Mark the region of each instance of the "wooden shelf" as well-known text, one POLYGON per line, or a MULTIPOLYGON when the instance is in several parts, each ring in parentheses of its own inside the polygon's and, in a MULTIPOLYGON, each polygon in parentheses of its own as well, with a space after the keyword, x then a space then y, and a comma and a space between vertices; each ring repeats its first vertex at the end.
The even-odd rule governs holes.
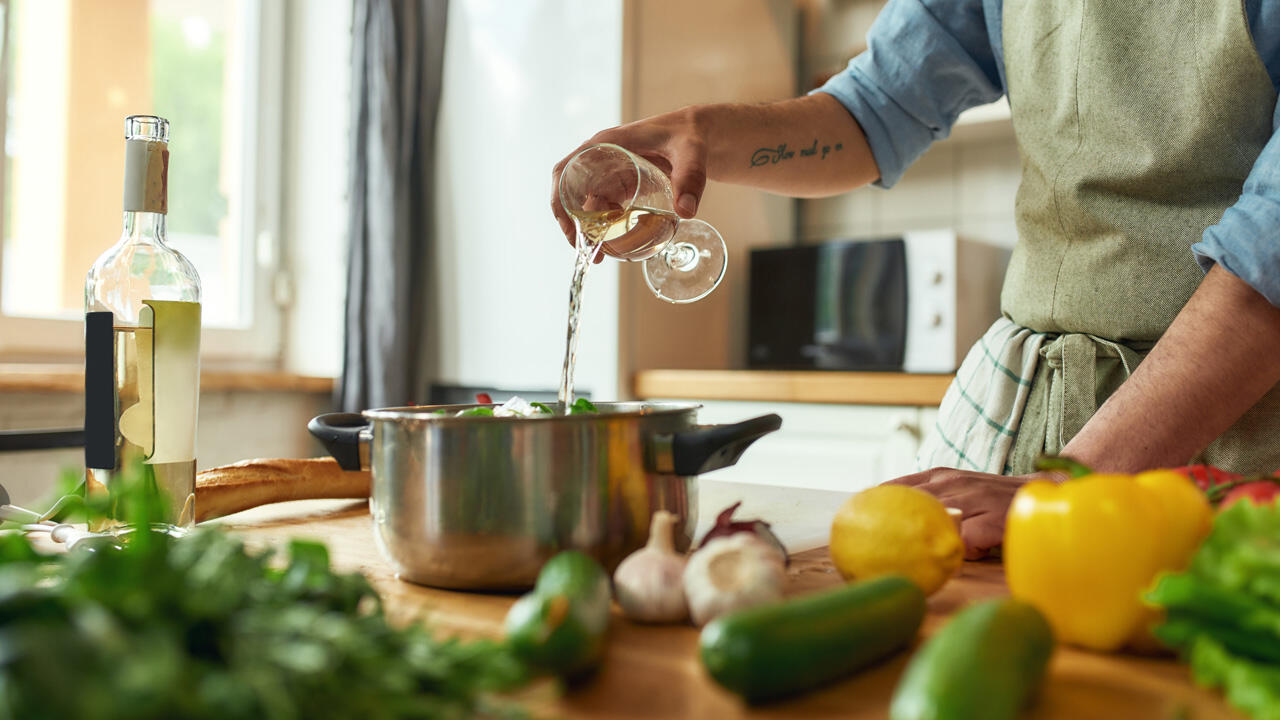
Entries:
POLYGON ((633 385, 634 396, 644 399, 655 398, 890 405, 938 406, 953 376, 948 374, 916 374, 885 372, 765 371, 713 370, 649 370, 636 373, 633 385))
MULTIPOLYGON (((334 385, 334 378, 301 375, 278 371, 250 371, 204 370, 201 374, 201 392, 238 391, 267 391, 317 393, 332 393, 334 385)), ((82 392, 84 384, 83 368, 79 365, 9 363, 0 365, 0 392, 82 392)))

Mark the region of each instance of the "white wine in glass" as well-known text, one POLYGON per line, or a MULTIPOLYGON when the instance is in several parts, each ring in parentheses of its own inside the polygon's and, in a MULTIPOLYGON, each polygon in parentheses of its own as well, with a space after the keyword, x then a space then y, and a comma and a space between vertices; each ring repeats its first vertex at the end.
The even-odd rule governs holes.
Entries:
POLYGON ((689 303, 703 298, 718 286, 725 274, 727 251, 723 239, 712 226, 700 220, 679 218, 674 209, 674 200, 669 178, 649 161, 616 145, 598 144, 586 148, 569 160, 561 174, 558 191, 561 203, 567 213, 576 219, 582 239, 590 245, 600 244, 604 254, 623 260, 645 262, 645 281, 657 297, 672 303, 689 303))

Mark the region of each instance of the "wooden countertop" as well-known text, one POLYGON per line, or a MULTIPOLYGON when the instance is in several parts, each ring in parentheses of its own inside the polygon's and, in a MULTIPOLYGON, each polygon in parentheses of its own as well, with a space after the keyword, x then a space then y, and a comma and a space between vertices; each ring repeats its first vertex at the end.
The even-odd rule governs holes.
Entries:
POLYGON ((632 394, 641 399, 667 398, 678 399, 758 401, 895 405, 938 406, 953 376, 949 374, 921 374, 877 372, 779 371, 756 370, 648 370, 635 373, 632 394))
MULTIPOLYGON (((908 657, 905 653, 849 679, 795 699, 758 708, 747 707, 704 675, 697 656, 698 630, 689 626, 642 626, 615 615, 603 668, 595 678, 568 692, 548 680, 518 696, 537 714, 569 718, 837 718, 867 720, 886 718, 889 700, 908 657)), ((465 637, 500 637, 503 617, 515 598, 511 595, 443 591, 398 581, 375 548, 370 517, 365 502, 313 501, 261 508, 224 519, 221 524, 246 535, 250 543, 277 543, 291 537, 313 537, 328 542, 335 567, 363 572, 381 595, 395 620, 422 619, 443 633, 465 637)), ((1055 652, 1046 686, 1034 706, 1021 717, 1030 720, 1079 720, 1083 719, 1168 720, 1175 718, 1242 720, 1218 695, 1192 686, 1187 669, 1169 659, 1097 654, 1061 647, 1055 652)), ((931 634, 955 611, 973 600, 1006 594, 1002 568, 997 562, 966 563, 959 574, 929 600, 923 635, 931 634)), ((794 595, 830 587, 840 582, 822 547, 795 555, 789 571, 788 593, 794 595)))

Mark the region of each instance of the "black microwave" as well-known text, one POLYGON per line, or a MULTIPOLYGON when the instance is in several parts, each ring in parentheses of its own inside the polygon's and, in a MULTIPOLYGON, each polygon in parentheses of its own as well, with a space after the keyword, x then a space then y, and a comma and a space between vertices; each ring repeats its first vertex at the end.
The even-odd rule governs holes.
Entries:
POLYGON ((911 231, 899 237, 865 240, 834 240, 822 243, 757 249, 750 251, 747 364, 752 369, 867 370, 947 373, 955 370, 966 351, 999 315, 999 290, 1008 256, 1008 249, 961 240, 950 230, 911 231))
POLYGON ((902 368, 907 328, 907 291, 905 242, 900 238, 879 241, 837 242, 781 248, 755 249, 750 252, 749 288, 748 365, 760 369, 894 370, 902 368))

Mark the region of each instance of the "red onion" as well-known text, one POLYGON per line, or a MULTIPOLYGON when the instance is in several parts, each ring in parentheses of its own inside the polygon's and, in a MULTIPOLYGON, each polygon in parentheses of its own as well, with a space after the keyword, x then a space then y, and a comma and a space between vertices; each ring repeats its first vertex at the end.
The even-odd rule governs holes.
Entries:
POLYGON ((789 564, 789 555, 785 547, 779 539, 773 532, 769 523, 759 519, 743 520, 734 520, 733 515, 741 504, 741 500, 722 511, 717 517, 714 524, 703 537, 695 549, 699 549, 712 539, 744 532, 754 533, 761 540, 774 547, 781 553, 785 563, 789 564))

